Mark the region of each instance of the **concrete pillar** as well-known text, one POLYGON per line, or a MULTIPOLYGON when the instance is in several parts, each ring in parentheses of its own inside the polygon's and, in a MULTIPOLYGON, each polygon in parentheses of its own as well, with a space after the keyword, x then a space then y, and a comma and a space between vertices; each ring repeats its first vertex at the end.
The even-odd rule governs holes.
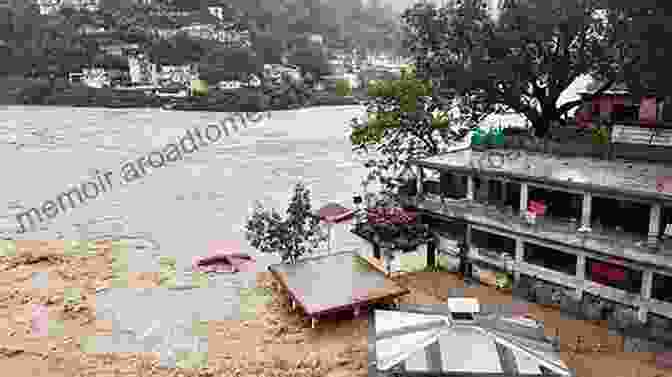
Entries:
POLYGON ((490 183, 491 179, 484 177, 480 177, 481 182, 481 186, 479 190, 479 196, 478 200, 481 202, 485 203, 489 203, 490 199, 490 188, 491 184, 490 183))
POLYGON ((515 249, 514 262, 515 260, 514 269, 514 280, 519 282, 520 278, 520 273, 517 267, 515 266, 521 265, 519 264, 523 262, 524 252, 524 241, 520 238, 516 238, 515 241, 515 249))
POLYGON ((521 183, 520 188, 520 202, 519 207, 521 216, 525 216, 527 212, 528 206, 528 184, 526 183, 521 183))
POLYGON ((642 278, 641 295, 643 305, 638 308, 638 318, 642 323, 646 323, 648 315, 648 306, 647 302, 651 297, 653 274, 652 270, 644 270, 642 278))
POLYGON ((662 207, 660 203, 656 203, 651 206, 650 217, 649 229, 647 243, 649 247, 656 247, 658 244, 658 238, 660 227, 660 220, 662 207))
POLYGON ((585 279, 586 261, 586 256, 582 254, 577 254, 576 275, 575 273, 576 280, 576 284, 575 297, 579 300, 581 300, 584 291, 586 278, 585 279))
POLYGON ((592 193, 584 193, 582 203, 582 210, 580 230, 583 232, 591 232, 591 224, 592 202, 592 193))
POLYGON ((474 178, 472 175, 468 175, 467 178, 467 200, 473 201, 474 199, 474 178))
POLYGON ((421 196, 423 195, 424 175, 424 170, 421 166, 416 166, 416 170, 417 182, 416 180, 417 186, 417 196, 421 196))

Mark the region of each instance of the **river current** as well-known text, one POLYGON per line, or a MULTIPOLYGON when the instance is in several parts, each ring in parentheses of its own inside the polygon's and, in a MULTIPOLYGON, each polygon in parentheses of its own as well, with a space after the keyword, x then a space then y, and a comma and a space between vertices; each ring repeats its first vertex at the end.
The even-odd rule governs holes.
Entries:
MULTIPOLYGON (((244 239, 243 226, 255 201, 284 213, 294 184, 301 181, 309 187, 314 208, 332 201, 351 206, 353 193, 361 191, 360 183, 366 171, 353 153, 348 138, 348 121, 364 111, 360 106, 314 108, 273 112, 270 117, 239 131, 189 155, 182 160, 163 167, 127 185, 115 185, 105 193, 45 222, 35 230, 19 235, 16 214, 41 205, 82 182, 93 179, 99 171, 113 171, 117 175, 123 163, 138 158, 177 140, 193 127, 202 127, 225 120, 228 114, 208 112, 174 112, 157 109, 118 109, 23 106, 11 106, 0 109, 0 159, 4 166, 0 189, 0 237, 18 239, 55 239, 80 240, 115 239, 125 241, 135 251, 128 268, 135 271, 150 271, 158 268, 157 259, 159 255, 176 257, 179 271, 187 267, 194 256, 205 255, 210 241, 238 241, 242 249, 258 259, 256 270, 263 270, 280 259, 272 255, 259 255, 244 239)), ((199 313, 204 320, 235 316, 235 286, 250 283, 254 274, 222 275, 216 292, 207 293, 208 289, 196 289, 162 294, 130 292, 125 289, 112 289, 96 302, 101 316, 112 315, 129 334, 153 332, 162 318, 156 316, 160 299, 176 320, 184 321, 203 305, 211 304, 207 311, 212 318, 203 318, 205 310, 199 313), (140 318, 137 306, 144 303, 153 307, 145 318, 140 318), (216 294, 222 304, 220 309, 212 309, 212 294, 216 294), (175 313, 179 307, 190 307, 191 313, 175 313), (125 312, 124 307, 137 307, 131 312, 125 312)), ((334 234, 334 249, 358 247, 358 242, 343 227, 334 234)))

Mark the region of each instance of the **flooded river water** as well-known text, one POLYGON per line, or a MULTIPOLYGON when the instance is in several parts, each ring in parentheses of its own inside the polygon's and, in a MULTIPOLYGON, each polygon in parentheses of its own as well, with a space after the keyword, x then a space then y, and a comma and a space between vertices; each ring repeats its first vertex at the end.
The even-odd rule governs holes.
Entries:
MULTIPOLYGON (((127 185, 115 185, 112 189, 85 203, 42 224, 35 230, 19 235, 16 214, 34 207, 39 208, 45 200, 52 200, 72 186, 92 179, 100 170, 117 172, 125 161, 134 160, 181 138, 188 129, 222 121, 228 114, 205 112, 173 112, 154 109, 118 109, 11 106, 0 110, 0 158, 4 166, 0 194, 0 237, 19 239, 72 239, 76 240, 115 239, 127 241, 134 252, 128 268, 133 271, 150 271, 158 268, 157 259, 159 255, 176 257, 179 271, 191 263, 193 257, 205 254, 209 243, 220 240, 239 241, 243 249, 258 257, 257 270, 266 269, 268 264, 279 262, 276 256, 259 255, 246 243, 242 228, 255 200, 284 212, 294 184, 302 180, 310 188, 314 208, 334 200, 349 205, 354 192, 358 192, 365 170, 353 155, 348 138, 348 120, 360 114, 363 109, 357 106, 316 108, 273 112, 270 117, 206 147, 127 185)), ((199 289, 175 292, 133 292, 129 289, 112 289, 96 303, 101 315, 111 315, 121 322, 120 326, 135 334, 149 332, 169 311, 173 320, 185 321, 196 312, 205 320, 235 316, 235 287, 249 282, 253 275, 221 275, 215 292, 199 289), (218 307, 212 305, 212 294, 217 295, 218 307), (152 309, 140 315, 142 305, 152 309)), ((358 242, 343 229, 335 235, 335 248, 357 247, 358 242)))

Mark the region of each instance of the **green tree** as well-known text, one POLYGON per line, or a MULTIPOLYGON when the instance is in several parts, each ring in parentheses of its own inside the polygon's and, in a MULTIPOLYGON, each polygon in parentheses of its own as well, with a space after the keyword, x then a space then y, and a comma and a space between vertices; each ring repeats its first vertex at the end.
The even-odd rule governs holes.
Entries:
POLYGON ((336 91, 337 95, 342 96, 351 96, 352 94, 352 89, 348 80, 338 80, 336 83, 336 91))
POLYGON ((537 0, 513 1, 500 11, 498 19, 493 19, 484 0, 459 1, 442 8, 427 4, 419 4, 406 11, 403 16, 408 34, 407 46, 415 57, 424 77, 428 77, 438 84, 437 88, 452 90, 454 95, 468 96, 483 103, 503 105, 525 116, 531 123, 537 136, 544 136, 554 121, 562 122, 562 116, 582 102, 578 101, 558 105, 560 94, 579 76, 589 74, 607 83, 594 94, 601 93, 622 77, 624 70, 618 57, 623 38, 606 19, 600 17, 601 6, 597 1, 579 0, 537 0))
POLYGON ((194 39, 184 34, 179 34, 169 39, 161 39, 152 43, 149 53, 151 59, 155 62, 162 65, 179 65, 197 62, 208 52, 208 48, 207 43, 203 43, 204 41, 194 39))
POLYGON ((246 78, 251 74, 259 73, 263 71, 263 63, 255 53, 251 49, 245 48, 221 48, 210 52, 200 63, 200 68, 201 78, 211 84, 217 83, 221 81, 238 79, 238 80, 246 78))
POLYGON ((284 218, 274 209, 266 210, 259 203, 255 204, 254 212, 245 225, 246 238, 253 247, 264 253, 278 253, 284 262, 295 263, 300 256, 310 253, 327 239, 327 235, 319 224, 319 218, 313 214, 310 199, 310 192, 301 182, 294 186, 294 192, 284 218))
POLYGON ((672 13, 672 7, 668 3, 644 0, 635 3, 622 0, 607 0, 609 22, 618 30, 620 35, 625 35, 622 63, 625 67, 625 80, 632 91, 638 96, 652 91, 661 96, 667 96, 672 95, 672 74, 667 65, 672 59, 672 55, 668 54, 667 42, 672 36, 672 30, 669 26, 669 18, 672 13))
POLYGON ((367 117, 363 119, 352 119, 350 139, 354 150, 368 159, 365 165, 370 171, 363 184, 377 181, 387 190, 391 189, 393 184, 390 178, 400 171, 411 158, 423 158, 438 154, 442 143, 464 137, 466 133, 451 129, 459 124, 459 120, 450 118, 446 113, 452 105, 444 103, 433 95, 431 82, 416 78, 414 70, 405 70, 400 79, 380 81, 368 87, 369 100, 366 106, 367 117), (372 149, 376 151, 373 157, 368 154, 372 149))
POLYGON ((255 32, 252 37, 252 45, 255 52, 260 58, 263 63, 268 64, 277 64, 281 63, 281 58, 282 58, 285 46, 285 41, 271 32, 263 32, 255 32))

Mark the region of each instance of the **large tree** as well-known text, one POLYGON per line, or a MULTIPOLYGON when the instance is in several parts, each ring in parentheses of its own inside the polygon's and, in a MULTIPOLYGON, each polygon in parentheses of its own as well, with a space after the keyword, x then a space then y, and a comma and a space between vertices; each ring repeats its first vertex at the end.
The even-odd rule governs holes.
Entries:
POLYGON ((259 73, 263 71, 263 63, 257 55, 251 50, 247 48, 221 48, 213 51, 202 59, 200 63, 200 68, 201 78, 211 84, 214 84, 222 81, 231 80, 240 80, 246 78, 251 74, 259 73))
POLYGON ((608 16, 611 24, 615 26, 621 35, 627 35, 623 57, 626 63, 625 80, 636 95, 653 92, 661 96, 667 96, 672 95, 672 72, 667 65, 672 59, 672 53, 667 53, 669 41, 672 36, 672 28, 670 28, 670 18, 672 14, 672 7, 669 3, 652 0, 642 0, 635 2, 620 0, 606 0, 609 10, 608 16))
POLYGON ((407 46, 416 58, 423 75, 432 79, 440 89, 449 89, 454 96, 466 96, 491 105, 501 105, 520 113, 530 120, 537 136, 544 136, 553 122, 562 122, 562 116, 582 102, 580 100, 558 105, 560 94, 581 75, 590 74, 606 83, 593 95, 598 95, 623 77, 626 67, 622 58, 624 36, 603 15, 604 5, 598 0, 515 0, 507 2, 495 18, 484 0, 458 1, 441 8, 426 4, 417 4, 403 14, 408 34, 407 46))
POLYGON ((319 48, 311 47, 307 47, 303 48, 300 48, 295 51, 289 56, 288 61, 289 63, 297 66, 301 69, 302 73, 310 73, 313 77, 317 78, 330 73, 327 57, 319 48))

